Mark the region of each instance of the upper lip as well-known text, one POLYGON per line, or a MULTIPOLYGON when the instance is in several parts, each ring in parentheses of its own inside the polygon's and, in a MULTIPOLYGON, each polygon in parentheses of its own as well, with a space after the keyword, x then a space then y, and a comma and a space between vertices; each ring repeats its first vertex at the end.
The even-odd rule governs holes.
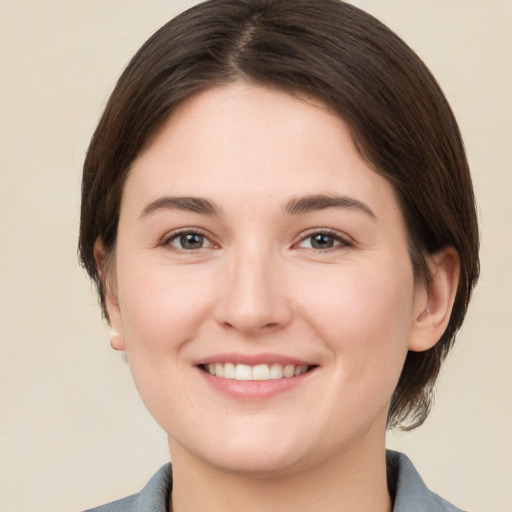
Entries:
POLYGON ((316 364, 310 361, 293 357, 287 355, 271 353, 250 354, 234 353, 220 353, 204 357, 196 361, 195 365, 199 366, 207 364, 224 363, 245 364, 251 366, 255 366, 261 364, 271 364, 275 363, 283 365, 304 365, 311 366, 316 364))

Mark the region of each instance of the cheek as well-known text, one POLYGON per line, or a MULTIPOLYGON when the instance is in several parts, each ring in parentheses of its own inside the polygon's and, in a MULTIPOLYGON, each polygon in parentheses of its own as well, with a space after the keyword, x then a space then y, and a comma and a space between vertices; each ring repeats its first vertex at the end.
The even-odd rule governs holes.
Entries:
POLYGON ((207 303, 211 302, 208 290, 199 284, 201 280, 181 272, 170 272, 168 267, 145 265, 139 272, 132 263, 120 278, 119 296, 121 315, 126 343, 126 352, 134 382, 143 401, 147 408, 164 430, 168 428, 168 412, 175 409, 194 411, 198 409, 193 397, 185 393, 176 393, 176 390, 187 389, 186 373, 182 371, 187 363, 183 348, 192 339, 196 338, 208 309, 207 303))
MULTIPOLYGON (((304 303, 304 310, 309 322, 329 346, 337 360, 337 364, 343 377, 348 379, 368 373, 368 378, 381 377, 395 379, 395 374, 400 371, 406 354, 409 331, 411 326, 414 291, 414 281, 408 258, 403 265, 383 265, 384 269, 376 265, 352 265, 342 269, 335 269, 325 276, 319 289, 319 293, 312 295, 310 290, 308 301, 304 303), (388 367, 390 375, 385 375, 388 367)), ((303 295, 308 297, 305 289, 303 295)))
POLYGON ((194 335, 199 326, 200 320, 204 318, 207 305, 212 302, 208 287, 203 286, 207 278, 197 271, 192 275, 187 270, 170 272, 168 267, 144 265, 143 271, 138 272, 132 268, 119 278, 119 302, 127 346, 128 355, 134 351, 145 351, 156 356, 172 347, 182 343, 194 335))

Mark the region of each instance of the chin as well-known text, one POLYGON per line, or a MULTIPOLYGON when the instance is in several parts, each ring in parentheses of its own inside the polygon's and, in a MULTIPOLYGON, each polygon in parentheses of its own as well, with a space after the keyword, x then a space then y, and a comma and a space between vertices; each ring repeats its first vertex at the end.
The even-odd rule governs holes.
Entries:
POLYGON ((295 452, 291 454, 268 449, 258 449, 244 450, 242 446, 239 450, 230 450, 224 457, 216 458, 213 464, 219 470, 241 476, 245 476, 262 479, 271 478, 275 478, 295 473, 301 470, 303 457, 299 454, 295 452))
POLYGON ((304 439, 295 439, 280 428, 265 432, 263 427, 257 431, 246 429, 226 434, 222 437, 208 435, 200 436, 177 443, 171 442, 171 459, 177 449, 181 454, 183 449, 190 455, 202 464, 223 472, 254 478, 272 478, 297 472, 309 458, 306 448, 307 444, 304 439), (196 441, 200 438, 200 442, 196 441))

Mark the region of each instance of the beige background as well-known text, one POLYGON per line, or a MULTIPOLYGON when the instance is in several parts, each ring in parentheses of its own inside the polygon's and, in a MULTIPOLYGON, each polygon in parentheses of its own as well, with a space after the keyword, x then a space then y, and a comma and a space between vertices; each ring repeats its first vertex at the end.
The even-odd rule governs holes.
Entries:
MULTIPOLYGON (((193 1, 53 0, 0 0, 0 273, 0 510, 4 512, 72 512, 137 491, 168 456, 165 436, 144 410, 118 353, 111 352, 93 292, 76 259, 81 164, 86 146, 114 82, 131 55, 155 29, 193 1)), ((508 0, 361 0, 354 3, 377 15, 399 33, 427 62, 443 87, 458 117, 472 166, 482 228, 482 276, 465 326, 439 380, 436 408, 425 425, 414 433, 389 436, 389 446, 407 451, 432 489, 472 512, 512 511, 512 356, 510 323, 512 316, 512 174, 510 170, 512 147, 512 2, 508 0)))

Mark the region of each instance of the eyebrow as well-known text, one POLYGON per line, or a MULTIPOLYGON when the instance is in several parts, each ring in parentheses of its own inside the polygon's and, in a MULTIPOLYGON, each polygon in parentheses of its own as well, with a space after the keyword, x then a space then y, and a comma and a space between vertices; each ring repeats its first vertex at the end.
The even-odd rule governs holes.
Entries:
POLYGON ((339 208, 356 209, 375 220, 378 218, 368 205, 354 198, 341 195, 329 195, 319 194, 317 195, 308 195, 291 199, 286 205, 284 210, 286 214, 293 215, 299 215, 329 208, 339 208))
MULTIPOLYGON (((288 215, 300 215, 330 208, 343 208, 359 210, 373 219, 377 218, 375 214, 368 205, 354 198, 340 195, 317 194, 315 195, 309 195, 293 198, 287 202, 284 208, 284 212, 288 215)), ((184 196, 186 197, 166 196, 157 199, 148 204, 139 215, 139 220, 161 210, 177 210, 186 211, 211 216, 221 216, 223 211, 208 198, 184 196)))
POLYGON ((161 210, 178 210, 185 211, 212 216, 220 216, 222 213, 218 206, 217 206, 209 199, 198 197, 182 197, 166 196, 157 199, 148 204, 143 210, 139 216, 139 220, 161 210))

